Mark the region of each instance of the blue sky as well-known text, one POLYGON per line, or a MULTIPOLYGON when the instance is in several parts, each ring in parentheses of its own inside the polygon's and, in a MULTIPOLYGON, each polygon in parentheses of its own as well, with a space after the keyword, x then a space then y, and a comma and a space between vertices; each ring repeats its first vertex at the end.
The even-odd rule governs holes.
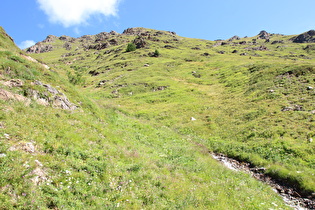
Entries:
POLYGON ((15 41, 18 46, 26 46, 43 40, 50 34, 58 36, 65 35, 76 37, 89 34, 96 34, 104 31, 108 32, 112 30, 122 33, 124 29, 131 27, 142 27, 161 30, 174 31, 180 36, 210 40, 221 39, 227 39, 235 35, 242 36, 253 36, 258 34, 262 29, 272 33, 289 34, 298 34, 315 28, 315 0, 266 0, 262 1, 250 0, 160 0, 153 1, 149 0, 1 0, 0 24, 15 41))

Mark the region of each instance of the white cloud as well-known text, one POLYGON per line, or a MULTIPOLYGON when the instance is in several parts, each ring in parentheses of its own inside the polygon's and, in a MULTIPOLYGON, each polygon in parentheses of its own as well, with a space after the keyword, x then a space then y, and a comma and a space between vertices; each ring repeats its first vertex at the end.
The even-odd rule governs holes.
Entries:
POLYGON ((117 14, 117 8, 120 0, 36 0, 39 4, 41 9, 48 15, 50 21, 54 23, 59 23, 66 27, 83 24, 85 24, 89 18, 93 15, 116 16, 117 14))
POLYGON ((21 49, 25 49, 36 44, 35 41, 31 40, 27 40, 22 42, 17 46, 21 49))

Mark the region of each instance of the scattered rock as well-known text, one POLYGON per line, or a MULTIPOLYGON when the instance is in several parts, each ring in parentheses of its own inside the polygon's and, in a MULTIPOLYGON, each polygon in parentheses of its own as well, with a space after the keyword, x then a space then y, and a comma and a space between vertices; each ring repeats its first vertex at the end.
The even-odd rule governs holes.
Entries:
POLYGON ((102 32, 100 33, 95 35, 96 39, 95 42, 98 42, 103 41, 109 38, 110 34, 106 32, 102 32))
POLYGON ((246 48, 245 49, 257 51, 265 51, 269 49, 265 46, 261 45, 262 46, 256 47, 248 48, 250 47, 246 48))
POLYGON ((88 72, 91 76, 96 76, 100 74, 101 73, 95 70, 92 70, 88 72))
POLYGON ((151 65, 147 64, 144 64, 144 67, 149 67, 151 65))
POLYGON ((119 44, 118 40, 116 39, 110 39, 109 42, 110 45, 114 45, 114 46, 119 44))
POLYGON ((47 173, 45 170, 39 167, 38 167, 32 171, 29 175, 31 176, 35 176, 30 180, 36 185, 38 185, 42 183, 42 182, 46 182, 48 180, 47 173))
POLYGON ((307 89, 308 90, 313 90, 313 87, 312 86, 308 86, 307 89))
POLYGON ((248 54, 246 53, 241 53, 240 56, 246 56, 248 54))
POLYGON ((222 42, 220 41, 216 43, 212 46, 215 47, 223 45, 222 44, 222 42))
POLYGON ((278 40, 271 42, 271 44, 284 44, 284 41, 282 40, 278 40))
POLYGON ((104 43, 99 43, 95 45, 89 45, 85 48, 88 49, 101 50, 109 47, 111 45, 107 42, 102 42, 104 43))
POLYGON ((67 110, 73 110, 77 109, 77 106, 71 103, 66 96, 54 96, 52 100, 52 103, 53 107, 58 108, 64 109, 67 110))
POLYGON ((170 45, 165 45, 164 48, 169 49, 171 49, 176 48, 170 45))
POLYGON ((43 165, 40 161, 36 160, 35 159, 35 163, 38 165, 36 166, 43 167, 43 165))
POLYGON ((123 34, 128 35, 138 35, 142 33, 143 31, 143 29, 141 28, 128 28, 124 30, 123 33, 123 34))
POLYGON ((70 43, 66 42, 63 46, 66 50, 71 50, 72 48, 70 43))
POLYGON ((304 111, 303 107, 300 105, 295 105, 292 107, 285 107, 280 110, 282 111, 304 111))
POLYGON ((83 42, 94 41, 95 37, 96 36, 88 35, 83 35, 85 36, 81 36, 79 39, 79 41, 85 43, 83 42))
POLYGON ((0 153, 0 158, 6 157, 7 155, 3 153, 0 153))
POLYGON ((24 83, 22 80, 18 79, 11 79, 11 80, 4 82, 3 81, 3 85, 10 87, 21 87, 25 84, 24 83))
POLYGON ((30 104, 30 100, 27 98, 21 95, 12 93, 10 92, 0 88, 0 100, 4 100, 6 101, 10 100, 14 100, 22 102, 26 104, 27 105, 28 105, 30 104))
POLYGON ((302 49, 305 50, 308 52, 315 51, 315 45, 308 45, 304 48, 302 49))
POLYGON ((114 36, 119 35, 119 33, 115 31, 114 32, 113 30, 108 33, 111 35, 116 35, 114 36))
POLYGON ((176 36, 177 35, 176 32, 170 31, 168 31, 171 35, 176 36))
POLYGON ((156 91, 160 91, 164 90, 168 88, 168 86, 159 86, 155 88, 153 88, 154 93, 156 91))
POLYGON ((238 53, 238 50, 233 50, 232 53, 238 53))
POLYGON ((311 139, 310 137, 308 140, 309 143, 312 143, 313 141, 312 137, 311 139))
POLYGON ((16 145, 11 146, 8 150, 9 151, 13 151, 22 150, 29 153, 35 153, 36 150, 34 144, 31 142, 22 142, 24 143, 19 143, 16 145))
POLYGON ((40 94, 38 91, 34 90, 31 89, 27 91, 28 95, 29 96, 33 98, 39 104, 47 106, 51 104, 54 108, 59 108, 67 110, 74 110, 78 108, 75 104, 71 103, 67 97, 61 92, 51 86, 52 85, 47 84, 43 84, 43 83, 39 81, 35 81, 34 84, 37 85, 44 87, 51 95, 50 97, 48 94, 40 94))
POLYGON ((227 40, 230 42, 236 40, 240 40, 240 37, 238 36, 234 36, 229 39, 227 40))
POLYGON ((53 94, 59 94, 60 92, 54 88, 52 87, 48 84, 43 84, 42 86, 46 88, 46 90, 53 94))
POLYGON ((70 42, 74 42, 76 39, 72 37, 64 35, 58 38, 60 39, 58 40, 70 42))
POLYGON ((197 120, 193 117, 191 117, 190 119, 191 121, 195 121, 197 120))

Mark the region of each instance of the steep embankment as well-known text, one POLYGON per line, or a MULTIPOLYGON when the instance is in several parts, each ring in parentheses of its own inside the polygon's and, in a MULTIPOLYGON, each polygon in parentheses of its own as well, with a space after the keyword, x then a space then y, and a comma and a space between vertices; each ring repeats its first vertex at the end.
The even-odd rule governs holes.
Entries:
MULTIPOLYGON (((23 208, 126 208, 154 208, 247 209, 286 208, 281 199, 267 186, 254 180, 248 175, 227 170, 210 157, 208 150, 222 151, 252 161, 259 160, 263 164, 277 164, 274 159, 263 156, 258 150, 249 150, 255 142, 262 152, 270 150, 263 145, 269 141, 273 146, 273 136, 268 138, 255 136, 245 141, 241 138, 250 121, 259 129, 267 126, 260 124, 269 111, 265 97, 269 96, 258 83, 249 84, 251 74, 249 70, 264 59, 260 57, 245 58, 235 53, 220 54, 233 48, 231 44, 219 44, 209 41, 182 38, 172 33, 139 28, 126 30, 122 35, 114 32, 78 38, 49 36, 45 41, 31 48, 30 52, 43 52, 32 56, 49 65, 49 70, 45 65, 33 61, 15 47, 12 41, 1 28, 0 42, 1 76, 0 89, 12 97, 2 97, 0 101, 1 114, 0 165, 0 204, 2 209, 23 208), (138 47, 135 51, 125 52, 127 45, 131 41, 138 47), (265 110, 261 114, 251 115, 262 103, 265 110), (260 102, 255 95, 263 97, 260 102), (248 67, 248 61, 254 62, 248 67)), ((281 72, 281 62, 278 58, 270 61, 271 69, 278 64, 281 72)), ((286 61, 290 63, 308 63, 312 61, 298 57, 296 61, 286 61)), ((293 113, 300 116, 300 111, 280 111, 275 114, 293 113)), ((295 156, 284 153, 282 157, 298 160, 295 156)), ((269 68, 263 67, 254 72, 259 79, 259 73, 269 68)), ((278 97, 284 97, 278 88, 273 88, 278 97)), ((297 167, 314 170, 303 165, 304 158, 297 167)), ((284 168, 292 165, 280 159, 284 168)), ((313 179, 302 177, 301 183, 313 179)), ((294 148, 306 153, 304 147, 294 148)), ((272 105, 270 109, 277 110, 277 106, 272 105)), ((237 49, 247 51, 236 44, 237 49)), ((290 120, 282 122, 290 126, 290 120)), ((255 56, 257 51, 248 50, 255 56)), ((270 78, 279 78, 271 73, 270 78)), ((280 51, 279 56, 288 53, 280 51)), ((308 149, 312 149, 312 144, 308 144, 308 149)))

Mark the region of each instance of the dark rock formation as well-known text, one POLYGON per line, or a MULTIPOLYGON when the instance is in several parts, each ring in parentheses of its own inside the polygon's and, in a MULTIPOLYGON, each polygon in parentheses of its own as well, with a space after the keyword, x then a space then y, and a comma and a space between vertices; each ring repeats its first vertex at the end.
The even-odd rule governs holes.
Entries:
POLYGON ((135 44, 137 49, 142 48, 144 48, 146 45, 147 44, 143 37, 136 37, 138 38, 134 39, 133 43, 135 44))
POLYGON ((113 35, 119 35, 119 33, 115 31, 112 31, 108 34, 113 35))
POLYGON ((75 38, 68 36, 62 35, 64 36, 59 37, 59 40, 64 41, 70 42, 74 42, 75 40, 75 38))
POLYGON ((144 29, 142 28, 129 28, 125 30, 124 29, 123 34, 128 35, 139 35, 144 32, 144 29))
POLYGON ((28 53, 43 53, 48 52, 53 50, 53 46, 49 44, 50 45, 44 45, 40 42, 30 47, 25 51, 28 53))
POLYGON ((310 31, 303 33, 291 39, 294 43, 315 43, 315 30, 310 30, 310 31))
POLYGON ((169 49, 171 49, 176 48, 170 45, 165 45, 164 48, 169 49))
POLYGON ((91 45, 87 46, 87 49, 101 50, 109 47, 111 45, 107 42, 103 42, 105 43, 100 43, 95 45, 91 45))
POLYGON ((45 40, 41 41, 44 43, 50 43, 55 41, 58 37, 57 37, 53 35, 48 35, 45 40))
POLYGON ((95 36, 89 35, 83 35, 85 36, 81 36, 79 39, 80 42, 91 41, 93 41, 95 38, 95 36))
POLYGON ((269 40, 270 38, 270 34, 263 30, 264 31, 261 31, 258 35, 258 39, 264 39, 269 40))
POLYGON ((274 41, 270 44, 284 44, 284 41, 282 40, 277 40, 275 41, 274 41))
POLYGON ((96 35, 95 34, 96 39, 95 42, 98 42, 106 40, 109 36, 110 34, 106 32, 102 32, 100 33, 96 35))
POLYGON ((72 48, 70 43, 66 42, 63 46, 66 50, 71 50, 72 48))
POLYGON ((234 36, 229 39, 227 40, 231 42, 232 41, 236 40, 240 40, 240 37, 238 36, 234 36))

